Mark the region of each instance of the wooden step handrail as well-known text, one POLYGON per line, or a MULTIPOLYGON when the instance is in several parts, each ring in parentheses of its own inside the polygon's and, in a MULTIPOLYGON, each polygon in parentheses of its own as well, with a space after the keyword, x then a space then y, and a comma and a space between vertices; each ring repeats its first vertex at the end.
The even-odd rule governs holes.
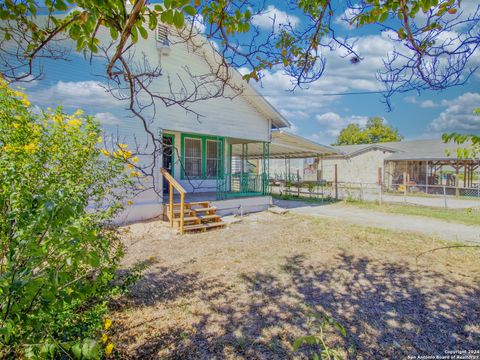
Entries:
POLYGON ((173 228, 174 210, 173 201, 174 189, 180 193, 180 222, 179 226, 180 230, 180 234, 184 234, 184 223, 185 201, 185 197, 186 191, 173 177, 166 169, 162 168, 161 167, 160 171, 165 180, 169 182, 169 200, 170 224, 173 228))

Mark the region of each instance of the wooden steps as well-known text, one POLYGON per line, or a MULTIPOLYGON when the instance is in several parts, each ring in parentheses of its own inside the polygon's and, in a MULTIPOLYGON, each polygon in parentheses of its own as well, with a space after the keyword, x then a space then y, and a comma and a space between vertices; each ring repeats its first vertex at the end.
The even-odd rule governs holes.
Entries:
MULTIPOLYGON (((201 201, 197 202, 185 202, 184 207, 183 232, 201 232, 217 228, 221 228, 226 225, 222 220, 221 216, 216 213, 216 208, 212 206, 210 202, 206 201, 201 201)), ((181 209, 181 203, 173 203, 173 219, 170 219, 171 213, 169 204, 166 204, 164 208, 165 212, 167 218, 177 225, 180 231, 181 217, 180 219, 181 209)))
POLYGON ((184 226, 184 231, 206 231, 210 229, 226 226, 224 222, 220 221, 220 222, 203 223, 199 224, 187 225, 184 226))

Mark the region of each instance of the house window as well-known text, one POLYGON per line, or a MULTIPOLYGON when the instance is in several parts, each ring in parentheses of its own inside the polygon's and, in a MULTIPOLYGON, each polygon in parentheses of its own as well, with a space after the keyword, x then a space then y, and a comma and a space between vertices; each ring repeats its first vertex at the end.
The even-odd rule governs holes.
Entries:
POLYGON ((183 170, 181 174, 182 179, 191 178, 214 179, 218 177, 223 178, 223 171, 222 167, 223 161, 223 148, 224 142, 223 138, 189 134, 182 134, 182 150, 183 170))
POLYGON ((217 177, 217 171, 219 164, 219 155, 220 157, 219 151, 221 147, 220 141, 216 140, 206 140, 206 177, 217 177))
POLYGON ((193 178, 200 177, 202 176, 202 143, 201 139, 193 138, 184 138, 184 172, 185 176, 193 178))

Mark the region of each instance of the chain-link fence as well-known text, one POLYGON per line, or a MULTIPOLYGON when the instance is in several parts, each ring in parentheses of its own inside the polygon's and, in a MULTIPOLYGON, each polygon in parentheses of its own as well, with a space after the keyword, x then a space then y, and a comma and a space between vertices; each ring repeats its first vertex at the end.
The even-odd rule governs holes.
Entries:
POLYGON ((293 177, 288 180, 278 179, 272 179, 270 185, 271 193, 277 195, 295 199, 306 200, 330 201, 337 200, 364 201, 383 203, 400 203, 425 206, 452 208, 480 207, 480 189, 476 187, 474 188, 464 188, 448 186, 433 186, 414 184, 398 184, 387 188, 377 183, 343 182, 335 182, 322 180, 318 181, 306 181, 293 177))

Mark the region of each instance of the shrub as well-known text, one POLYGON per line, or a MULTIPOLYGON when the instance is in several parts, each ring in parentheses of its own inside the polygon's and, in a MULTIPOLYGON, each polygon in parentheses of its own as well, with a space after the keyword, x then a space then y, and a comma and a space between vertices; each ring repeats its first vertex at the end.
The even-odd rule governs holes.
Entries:
POLYGON ((328 343, 326 339, 326 332, 329 330, 334 330, 339 333, 342 337, 346 337, 346 330, 339 322, 325 314, 316 312, 315 311, 310 313, 308 317, 307 326, 312 333, 308 335, 297 338, 294 342, 292 347, 294 352, 298 351, 302 346, 307 345, 311 347, 312 353, 310 359, 315 360, 325 359, 332 360, 342 360, 342 357, 339 351, 328 343))
MULTIPOLYGON (((59 108, 38 114, 31 110, 29 101, 23 93, 9 87, 0 77, 0 347, 0 357, 50 358, 64 356, 89 359, 98 358, 103 354, 100 329, 106 313, 109 287, 122 251, 115 228, 111 225, 111 220, 122 207, 124 191, 113 190, 131 185, 125 160, 132 155, 121 147, 113 156, 104 149, 99 149, 101 130, 93 118, 82 115, 81 110, 69 116, 59 108)), ((111 344, 105 342, 106 351, 111 351, 111 344)))

